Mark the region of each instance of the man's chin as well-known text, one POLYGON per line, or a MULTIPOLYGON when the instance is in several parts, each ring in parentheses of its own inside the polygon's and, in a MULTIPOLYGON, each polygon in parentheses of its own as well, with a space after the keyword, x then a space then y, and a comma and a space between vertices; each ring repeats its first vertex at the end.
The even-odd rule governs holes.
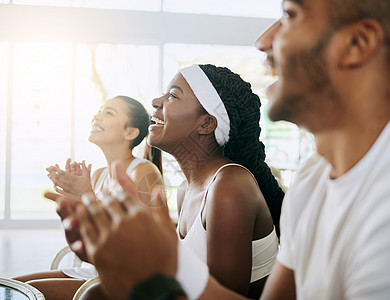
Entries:
POLYGON ((274 101, 270 100, 267 112, 268 118, 270 121, 274 122, 283 121, 287 121, 291 122, 291 115, 290 117, 291 112, 289 112, 286 108, 286 104, 279 101, 281 99, 275 99, 274 101))

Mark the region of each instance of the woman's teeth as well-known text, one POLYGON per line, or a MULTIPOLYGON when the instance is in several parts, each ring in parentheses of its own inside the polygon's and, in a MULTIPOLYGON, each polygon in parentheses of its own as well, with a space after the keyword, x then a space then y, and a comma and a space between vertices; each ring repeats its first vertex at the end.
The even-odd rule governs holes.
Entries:
POLYGON ((96 132, 102 132, 103 130, 100 126, 94 125, 92 125, 91 131, 96 132))
POLYGON ((165 124, 164 121, 161 120, 155 117, 151 117, 151 120, 157 124, 165 125, 163 124, 165 124))

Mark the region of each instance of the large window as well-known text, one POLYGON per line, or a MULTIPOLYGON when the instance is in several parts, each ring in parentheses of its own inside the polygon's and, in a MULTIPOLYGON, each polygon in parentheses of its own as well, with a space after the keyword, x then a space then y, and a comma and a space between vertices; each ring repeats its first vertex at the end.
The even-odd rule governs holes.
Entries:
POLYGON ((42 190, 47 188, 45 169, 49 161, 59 161, 69 153, 70 139, 71 108, 68 104, 72 94, 72 56, 71 45, 67 44, 47 43, 14 43, 13 48, 13 69, 12 104, 12 114, 8 116, 12 121, 11 131, 12 135, 10 147, 11 152, 8 158, 11 162, 10 182, 11 214, 11 219, 39 218, 44 217, 40 214, 53 209, 53 205, 48 201, 42 202, 41 198, 42 190), (38 211, 40 215, 35 216, 38 211))
POLYGON ((36 5, 48 5, 52 6, 75 7, 96 8, 109 9, 120 9, 137 10, 158 11, 161 9, 161 5, 160 0, 102 0, 12 0, 13 4, 36 5))
MULTIPOLYGON (((262 100, 262 138, 266 145, 268 162, 282 169, 294 169, 312 149, 311 136, 288 123, 272 123, 266 118, 267 100, 262 92, 263 88, 272 79, 265 76, 262 63, 265 57, 251 46, 255 37, 280 15, 280 1, 226 1, 219 0, 207 1, 147 0, 143 1, 107 0, 95 1, 58 0, 54 1, 34 0, 14 0, 0 5, 0 16, 6 24, 7 31, 0 32, 0 227, 59 226, 53 203, 43 198, 43 192, 51 189, 51 181, 47 178, 45 168, 56 163, 63 166, 68 156, 77 161, 85 160, 93 165, 93 170, 106 164, 99 148, 87 141, 92 117, 106 99, 119 94, 129 95, 141 101, 150 110, 153 97, 159 96, 179 68, 195 63, 210 63, 228 67, 251 83, 254 90, 262 100)), ((184 179, 174 159, 168 155, 164 155, 165 176, 171 208, 175 208, 176 188, 184 179)), ((142 153, 142 145, 136 151, 142 153)))
POLYGON ((72 157, 77 161, 85 160, 92 163, 94 169, 107 165, 99 148, 87 141, 90 131, 92 117, 98 110, 105 100, 118 95, 128 95, 142 102, 147 109, 151 111, 151 99, 161 92, 159 81, 159 48, 156 46, 138 46, 118 44, 97 44, 93 45, 77 44, 75 51, 75 101, 74 108, 75 128, 77 128, 77 132, 75 132, 73 153, 72 157), (90 159, 92 152, 95 155, 90 159))
POLYGON ((171 12, 188 13, 209 14, 233 16, 257 17, 270 18, 278 18, 280 15, 280 10, 281 8, 280 1, 266 0, 224 0, 223 2, 219 0, 163 0, 163 9, 171 12))
MULTIPOLYGON (((7 172, 6 155, 6 147, 7 133, 6 129, 7 123, 7 90, 8 82, 7 78, 8 72, 8 43, 0 43, 0 220, 5 218, 6 209, 5 204, 6 192, 5 188, 6 176, 10 172, 7 172)), ((7 211, 8 214, 8 208, 7 211)))
MULTIPOLYGON (((158 11, 162 10, 168 12, 180 13, 201 14, 252 17, 275 18, 279 18, 281 8, 280 1, 254 0, 141 0, 54 0, 12 0, 13 4, 48 6, 71 7, 93 8, 108 9, 136 10, 151 11, 158 11)), ((8 0, 0 0, 0 3, 8 3, 8 0)))

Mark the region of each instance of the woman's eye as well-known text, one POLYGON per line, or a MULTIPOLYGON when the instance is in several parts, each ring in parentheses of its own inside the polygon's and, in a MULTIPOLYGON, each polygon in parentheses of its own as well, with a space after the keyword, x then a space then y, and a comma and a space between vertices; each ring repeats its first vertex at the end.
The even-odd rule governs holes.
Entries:
POLYGON ((169 98, 172 98, 177 99, 177 96, 175 94, 171 93, 169 93, 169 98))

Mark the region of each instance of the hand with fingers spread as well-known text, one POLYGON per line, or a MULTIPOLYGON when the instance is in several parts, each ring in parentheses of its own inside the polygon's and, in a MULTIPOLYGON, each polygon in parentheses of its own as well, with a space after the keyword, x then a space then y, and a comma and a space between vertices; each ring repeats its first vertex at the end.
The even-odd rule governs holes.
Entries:
POLYGON ((82 194, 89 193, 93 192, 90 173, 91 173, 91 163, 87 166, 84 161, 81 163, 73 162, 72 164, 70 158, 66 162, 65 171, 61 170, 58 164, 51 166, 46 169, 48 172, 48 176, 54 184, 55 191, 62 195, 67 196, 81 196, 82 194))
MULTIPOLYGON (((86 254, 84 245, 80 235, 79 228, 79 223, 76 214, 77 207, 83 205, 81 198, 77 197, 69 197, 63 196, 59 194, 49 192, 44 194, 46 198, 56 202, 57 206, 57 214, 60 216, 65 233, 66 240, 69 246, 76 255, 82 260, 88 262, 87 254, 86 254)), ((94 195, 90 194, 90 198, 94 195)))
MULTIPOLYGON (((169 216, 163 191, 157 188, 153 192, 153 209, 151 209, 138 199, 135 187, 121 166, 117 164, 115 168, 115 174, 125 193, 119 193, 115 196, 107 194, 102 198, 103 206, 90 198, 88 205, 77 206, 77 215, 79 223, 81 236, 89 259, 96 267, 103 285, 112 299, 126 299, 130 287, 156 273, 163 273, 170 276, 175 276, 177 265, 177 236, 173 225, 169 216)), ((88 199, 83 196, 84 203, 88 199)))
POLYGON ((77 176, 81 176, 82 174, 81 163, 79 163, 75 162, 71 163, 71 158, 68 158, 66 162, 65 167, 66 172, 70 173, 77 176))

